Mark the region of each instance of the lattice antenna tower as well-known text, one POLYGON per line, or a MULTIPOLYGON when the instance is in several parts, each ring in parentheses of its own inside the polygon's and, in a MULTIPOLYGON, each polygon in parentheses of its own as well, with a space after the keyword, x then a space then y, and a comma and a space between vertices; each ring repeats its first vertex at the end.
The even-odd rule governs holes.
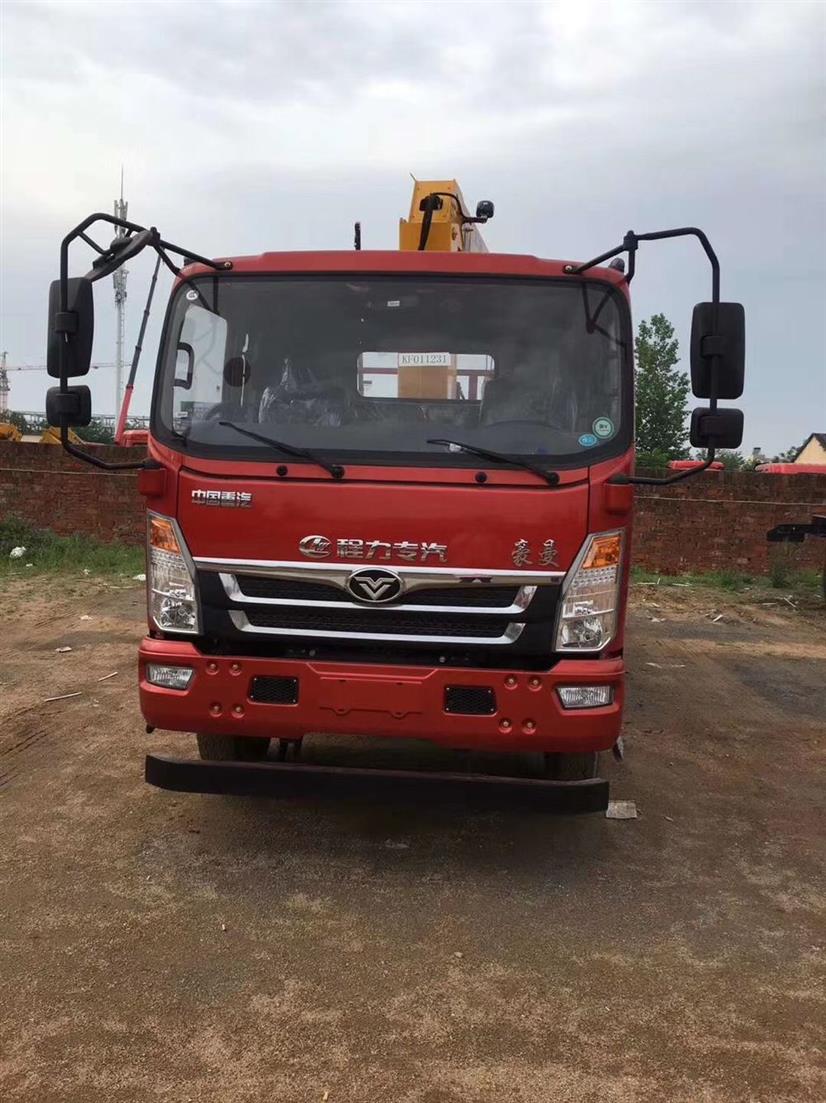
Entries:
MULTIPOLYGON (((114 296, 116 312, 115 399, 115 417, 120 409, 123 393, 125 314, 127 292, 126 288, 128 272, 123 265, 113 275, 114 296)), ((123 189, 123 167, 121 167, 121 178, 120 198, 114 201, 114 216, 126 220, 128 205, 124 198, 123 189)), ((125 227, 117 227, 115 233, 116 238, 127 236, 125 227)))
POLYGON ((0 355, 0 420, 2 420, 2 415, 6 413, 8 409, 10 385, 8 379, 8 374, 6 369, 7 357, 7 352, 3 351, 0 355))

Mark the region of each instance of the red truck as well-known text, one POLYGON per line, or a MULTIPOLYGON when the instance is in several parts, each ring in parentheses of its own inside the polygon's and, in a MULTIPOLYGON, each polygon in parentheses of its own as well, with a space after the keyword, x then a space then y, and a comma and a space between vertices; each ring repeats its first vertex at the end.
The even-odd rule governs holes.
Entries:
MULTIPOLYGON (((514 782, 525 799, 562 812, 605 808, 609 789, 597 773, 598 754, 619 744, 624 694, 623 634, 635 483, 676 482, 710 466, 716 449, 741 444, 743 414, 717 403, 743 393, 744 309, 719 299, 719 264, 703 232, 692 228, 625 236, 621 244, 586 263, 487 252, 478 227, 494 214, 486 201, 470 217, 455 181, 417 183, 398 251, 361 251, 358 230, 354 251, 277 253, 213 260, 163 240, 156 230, 101 214, 88 216, 62 242, 60 275, 50 294, 49 372, 60 381, 48 394, 48 415, 70 453, 105 468, 136 467, 147 504, 147 632, 139 651, 141 709, 149 727, 196 733, 200 759, 147 758, 147 780, 167 788, 215 792, 292 792, 355 781, 368 789, 422 778, 303 765, 297 753, 305 733, 417 738, 454 748, 543 753, 545 777, 514 782), (686 235, 699 240, 712 266, 712 299, 695 307, 691 343, 692 389, 709 403, 692 414, 691 444, 708 450, 707 462, 656 481, 634 475, 634 343, 628 294, 640 242, 686 235), (145 461, 109 465, 72 444, 68 432, 91 418, 90 390, 70 382, 89 370, 93 328, 92 284, 148 246, 177 274, 160 343, 145 461), (80 238, 99 254, 87 276, 68 278, 68 247, 80 238), (118 235, 107 249, 87 232, 96 221, 115 225, 118 235)), ((491 779, 428 775, 432 784, 486 791, 491 779)))

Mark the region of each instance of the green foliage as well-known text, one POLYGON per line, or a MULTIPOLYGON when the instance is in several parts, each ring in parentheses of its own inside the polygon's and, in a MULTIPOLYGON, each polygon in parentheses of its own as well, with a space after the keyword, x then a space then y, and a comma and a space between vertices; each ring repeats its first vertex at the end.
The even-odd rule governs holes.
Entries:
POLYGON ((716 450, 715 457, 716 461, 722 462, 726 471, 736 471, 744 469, 746 462, 745 458, 740 451, 725 449, 716 450))
POLYGON ((75 430, 81 439, 90 443, 109 444, 114 444, 114 434, 113 430, 98 421, 93 419, 88 426, 79 428, 75 430))
POLYGON ((0 520, 0 578, 12 576, 51 572, 82 574, 84 569, 93 575, 124 575, 131 578, 134 574, 145 571, 145 554, 142 548, 115 544, 105 544, 84 536, 61 537, 50 531, 36 528, 17 518, 0 520), (11 549, 18 546, 26 547, 25 555, 18 559, 9 559, 11 549))
POLYGON ((21 413, 13 411, 8 411, 0 416, 0 421, 15 425, 23 435, 29 432, 29 428, 25 416, 21 413))
POLYGON ((654 314, 650 320, 641 322, 635 343, 636 365, 636 442, 639 466, 643 466, 640 458, 664 455, 666 459, 682 459, 688 457, 686 424, 690 385, 688 376, 674 367, 679 361, 678 351, 679 345, 672 325, 663 314, 654 314))
POLYGON ((787 463, 795 462, 798 455, 807 441, 803 441, 800 445, 791 447, 773 457, 772 462, 787 463))
MULTIPOLYGON (((727 471, 752 471, 758 462, 752 457, 745 458, 739 450, 720 449, 715 452, 715 462, 721 462, 727 471)), ((699 461, 705 461, 706 457, 705 451, 695 450, 693 458, 699 461)))
POLYGON ((654 470, 665 469, 671 456, 665 450, 656 450, 649 452, 640 451, 639 446, 636 451, 636 468, 640 470, 654 470))

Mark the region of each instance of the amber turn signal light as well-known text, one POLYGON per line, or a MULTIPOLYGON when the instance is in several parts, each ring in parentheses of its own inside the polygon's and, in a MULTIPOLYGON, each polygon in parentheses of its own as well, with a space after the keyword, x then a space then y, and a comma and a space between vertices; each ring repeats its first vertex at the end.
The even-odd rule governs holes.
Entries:
POLYGON ((149 539, 151 547, 180 555, 180 548, 172 525, 169 520, 159 517, 151 517, 149 524, 149 539))
POLYGON ((594 537, 582 566, 586 569, 595 569, 616 566, 620 562, 621 544, 621 536, 618 532, 613 534, 594 537))

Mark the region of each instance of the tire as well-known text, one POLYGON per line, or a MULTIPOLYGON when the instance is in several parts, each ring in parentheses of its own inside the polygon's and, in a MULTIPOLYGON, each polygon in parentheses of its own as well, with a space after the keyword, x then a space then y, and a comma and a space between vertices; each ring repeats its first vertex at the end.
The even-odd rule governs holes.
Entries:
POLYGON ((576 753, 549 753, 545 755, 545 773, 548 780, 571 781, 590 779, 597 776, 599 756, 598 752, 578 752, 576 753))
POLYGON ((261 761, 266 757, 270 740, 266 738, 225 736, 209 734, 196 734, 200 758, 204 760, 217 761, 261 761))

